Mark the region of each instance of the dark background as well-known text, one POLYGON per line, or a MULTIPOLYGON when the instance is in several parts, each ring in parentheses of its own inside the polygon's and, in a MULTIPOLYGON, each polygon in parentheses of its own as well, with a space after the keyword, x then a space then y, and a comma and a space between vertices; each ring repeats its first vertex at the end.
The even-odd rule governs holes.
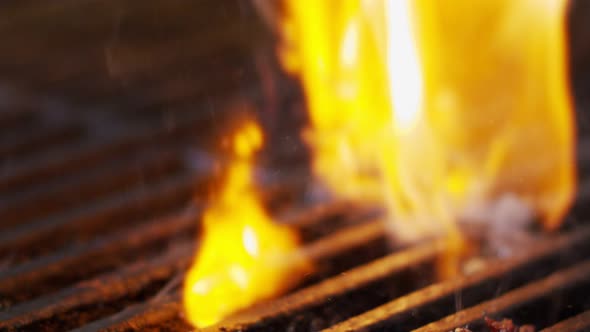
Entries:
MULTIPOLYGON (((0 92, 9 98, 0 98, 0 105, 7 104, 9 108, 38 108, 40 103, 48 98, 80 112, 90 109, 103 109, 107 112, 115 112, 133 121, 155 120, 167 125, 185 112, 209 112, 214 124, 219 125, 227 119, 222 107, 210 107, 221 100, 246 95, 257 103, 256 111, 266 114, 262 118, 270 133, 281 132, 277 140, 296 140, 296 131, 291 130, 305 120, 282 103, 300 99, 297 82, 287 80, 280 72, 274 56, 274 41, 249 0, 180 0, 158 1, 108 0, 57 1, 13 0, 0 3, 0 92)), ((578 109, 586 109, 590 99, 590 1, 572 1, 570 20, 571 67, 578 109)), ((580 122, 584 129, 590 125, 587 116, 580 116, 580 122)))

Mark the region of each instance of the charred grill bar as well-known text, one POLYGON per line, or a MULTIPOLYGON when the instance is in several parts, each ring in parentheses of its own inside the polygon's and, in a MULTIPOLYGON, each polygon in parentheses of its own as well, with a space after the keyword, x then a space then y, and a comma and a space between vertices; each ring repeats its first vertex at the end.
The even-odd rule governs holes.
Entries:
MULTIPOLYGON (((62 0, 54 2, 10 1, 0 5, 0 35, 3 41, 0 69, 8 100, 0 113, 0 331, 192 331, 183 319, 179 285, 193 256, 200 212, 215 173, 211 149, 227 127, 226 118, 235 108, 234 99, 259 106, 262 120, 277 119, 275 112, 298 108, 302 98, 287 80, 277 79, 276 65, 260 54, 271 52, 270 39, 247 1, 198 1, 177 0, 166 2, 96 1, 74 2, 62 0)), ((580 181, 578 198, 562 232, 540 238, 533 246, 523 246, 513 257, 486 262, 485 268, 451 280, 438 281, 433 271, 434 260, 445 248, 438 238, 393 250, 377 211, 342 201, 293 207, 292 201, 301 201, 301 185, 308 179, 290 141, 277 137, 265 166, 279 176, 268 181, 265 199, 280 213, 290 210, 287 221, 299 229, 305 243, 301 250, 316 261, 318 269, 288 294, 241 311, 209 330, 242 331, 447 331, 466 326, 475 331, 484 330, 483 316, 512 318, 517 324, 533 324, 544 331, 585 331, 590 327, 589 302, 584 298, 590 289, 590 233, 588 204, 590 183, 585 176, 590 168, 589 141, 581 140, 579 146, 580 181)), ((588 68, 587 47, 574 54, 574 67, 588 68)), ((575 23, 572 45, 580 44, 583 23, 575 23)), ((587 128, 585 110, 579 107, 581 136, 587 128)), ((284 129, 269 121, 270 135, 284 129)), ((589 96, 577 88, 581 107, 589 96)), ((584 4, 576 4, 577 13, 584 13, 584 4)))
MULTIPOLYGON (((321 269, 298 289, 284 297, 239 313, 220 326, 228 330, 281 330, 287 326, 299 330, 319 329, 344 330, 409 330, 451 315, 442 321, 445 329, 481 320, 482 313, 516 316, 514 307, 525 305, 548 305, 547 300, 562 290, 574 295, 587 287, 587 263, 582 262, 589 252, 590 229, 586 226, 573 226, 571 231, 542 240, 536 246, 524 248, 513 258, 493 263, 484 271, 456 279, 437 283, 432 274, 432 261, 442 249, 441 243, 434 240, 387 254, 387 242, 382 225, 370 211, 353 213, 350 204, 343 202, 302 209, 291 222, 299 226, 308 243, 303 249, 317 260, 321 269)), ((172 205, 169 216, 146 218, 130 225, 109 225, 121 215, 133 216, 137 207, 125 200, 120 206, 122 215, 89 208, 84 216, 49 224, 32 238, 41 239, 47 244, 36 249, 47 253, 27 252, 27 242, 16 236, 4 243, 5 253, 11 253, 10 248, 22 248, 21 256, 9 255, 0 276, 0 288, 7 307, 0 314, 0 328, 10 330, 47 328, 55 330, 78 328, 82 330, 115 331, 169 328, 188 329, 179 314, 181 306, 174 279, 186 268, 192 255, 192 235, 196 231, 197 207, 187 209, 185 204, 172 205), (101 235, 90 241, 67 246, 57 234, 79 230, 82 237, 87 227, 101 235)), ((195 186, 191 183, 181 196, 171 195, 182 202, 188 200, 195 186)), ((167 191, 147 191, 143 187, 142 192, 154 196, 154 202, 167 196, 167 191)), ((153 206, 142 201, 140 193, 129 198, 144 209, 153 206)), ((120 190, 105 193, 108 201, 119 201, 120 190)), ((582 214, 588 197, 580 197, 576 211, 582 214)), ((6 226, 9 232, 32 223, 25 219, 22 225, 6 226)), ((179 168, 174 167, 163 173, 173 178, 179 168)), ((187 187, 186 182, 180 181, 170 188, 187 187)), ((89 196, 89 200, 101 202, 102 197, 89 196)), ((139 169, 150 169, 139 161, 139 169)), ((543 312, 558 310, 544 307, 543 312)), ((111 173, 110 178, 117 179, 117 173, 111 173)))

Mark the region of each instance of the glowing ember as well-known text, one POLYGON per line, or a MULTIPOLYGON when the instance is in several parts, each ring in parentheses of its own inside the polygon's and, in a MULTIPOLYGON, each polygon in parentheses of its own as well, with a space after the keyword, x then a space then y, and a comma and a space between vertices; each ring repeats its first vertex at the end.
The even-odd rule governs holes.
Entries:
POLYGON ((395 0, 373 1, 352 0, 320 1, 287 0, 281 27, 283 42, 279 51, 285 68, 301 77, 307 97, 312 127, 304 134, 314 151, 314 172, 336 195, 384 204, 390 213, 392 229, 397 238, 409 240, 444 232, 458 236, 456 221, 463 218, 487 218, 489 211, 508 195, 519 203, 513 205, 539 216, 547 229, 556 229, 569 205, 574 191, 573 130, 566 78, 565 37, 564 20, 567 0, 395 0))
POLYGON ((214 324, 229 314, 263 299, 271 297, 283 291, 299 279, 308 268, 307 264, 297 251, 298 239, 295 233, 283 226, 274 224, 263 208, 256 194, 252 179, 253 154, 263 144, 263 137, 260 129, 254 122, 247 122, 233 138, 233 148, 235 157, 228 169, 227 177, 220 193, 205 212, 203 218, 203 237, 193 266, 187 274, 184 289, 184 299, 186 318, 195 325, 201 327, 214 324))

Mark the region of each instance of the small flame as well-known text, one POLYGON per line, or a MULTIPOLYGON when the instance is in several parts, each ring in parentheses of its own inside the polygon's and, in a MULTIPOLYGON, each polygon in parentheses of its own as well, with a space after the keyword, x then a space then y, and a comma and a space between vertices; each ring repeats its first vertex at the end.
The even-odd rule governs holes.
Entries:
POLYGON ((308 268, 308 264, 297 251, 298 243, 297 234, 284 226, 275 224, 265 211, 256 193, 252 178, 253 156, 263 143, 262 132, 255 122, 249 122, 242 126, 233 139, 232 145, 235 156, 228 169, 225 182, 220 193, 204 213, 203 220, 203 237, 193 265, 186 276, 184 291, 184 302, 186 317, 193 324, 199 327, 205 327, 216 323, 228 315, 263 299, 271 297, 285 290, 298 280, 308 268))
POLYGON ((398 238, 410 240, 438 233, 457 234, 457 219, 489 218, 489 210, 506 197, 516 198, 522 208, 539 217, 547 229, 555 229, 570 205, 575 187, 574 146, 572 115, 568 93, 565 33, 566 0, 453 0, 443 1, 421 0, 354 0, 320 1, 286 0, 281 26, 283 40, 279 53, 285 68, 301 77, 307 97, 311 126, 304 134, 314 152, 313 168, 315 173, 336 195, 385 205, 389 211, 392 228, 398 238))

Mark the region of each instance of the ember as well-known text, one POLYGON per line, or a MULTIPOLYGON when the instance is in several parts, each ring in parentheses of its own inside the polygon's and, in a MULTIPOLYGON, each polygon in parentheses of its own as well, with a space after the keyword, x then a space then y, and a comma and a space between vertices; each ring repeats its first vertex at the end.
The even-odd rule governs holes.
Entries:
POLYGON ((534 332, 535 328, 530 325, 524 325, 519 327, 515 325, 512 320, 508 319, 503 319, 499 321, 494 320, 488 317, 484 317, 487 326, 490 330, 490 332, 534 332))
MULTIPOLYGON (((486 325, 490 332, 535 332, 534 326, 530 325, 526 325, 520 326, 514 325, 513 321, 509 319, 503 319, 499 321, 494 320, 488 317, 484 318, 486 325)), ((464 328, 456 328, 453 332, 471 332, 471 330, 464 328)))

